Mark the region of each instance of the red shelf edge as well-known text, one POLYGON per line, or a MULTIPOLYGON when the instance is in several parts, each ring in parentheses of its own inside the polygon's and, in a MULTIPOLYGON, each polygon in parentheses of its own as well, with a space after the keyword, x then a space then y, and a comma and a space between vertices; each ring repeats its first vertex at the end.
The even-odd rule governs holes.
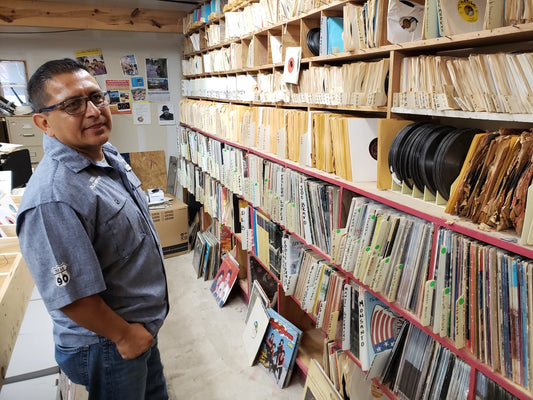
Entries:
MULTIPOLYGON (((526 248, 509 242, 504 242, 485 233, 475 231, 467 227, 459 225, 450 225, 440 218, 423 213, 405 205, 399 204, 356 187, 338 178, 327 177, 325 171, 313 170, 293 164, 288 160, 281 160, 274 156, 244 146, 202 131, 186 124, 179 124, 211 138, 241 149, 245 151, 268 159, 284 166, 323 180, 327 182, 337 184, 343 188, 354 189, 353 191, 362 195, 393 207, 405 212, 422 218, 434 223, 438 226, 444 226, 459 233, 463 233, 469 236, 504 249, 523 255, 526 248), (516 251, 508 250, 516 247, 516 251), (507 243, 507 247, 502 246, 507 243)), ((354 277, 351 273, 344 271, 340 266, 334 265, 348 277, 355 282, 384 302, 390 305, 393 310, 406 318, 411 323, 462 359, 470 365, 472 373, 481 372, 510 393, 522 399, 533 399, 532 395, 527 388, 522 387, 500 374, 495 372, 488 366, 463 349, 457 349, 451 339, 442 337, 427 327, 422 326, 417 316, 393 303, 387 301, 383 295, 374 291, 354 277)), ((293 235, 304 244, 329 261, 330 257, 315 246, 309 244, 299 235, 289 231, 279 224, 282 228, 293 235)), ((281 285, 281 281, 272 272, 250 249, 248 253, 255 258, 266 271, 281 285)), ((270 215, 243 198, 252 206, 270 218, 270 215)), ((392 399, 398 399, 393 393, 388 390, 387 396, 392 399)), ((301 304, 294 296, 290 296, 301 309, 301 304)), ((309 317, 316 323, 314 316, 306 312, 309 317)), ((379 388, 384 387, 377 382, 379 388)), ((359 368, 361 363, 355 363, 359 368)), ((469 399, 472 394, 469 389, 469 399)), ((350 359, 356 360, 355 356, 350 359)), ((472 386, 472 380, 469 385, 472 386)))
MULTIPOLYGON (((334 174, 319 170, 315 168, 302 166, 290 160, 278 158, 276 155, 262 152, 254 148, 249 148, 239 143, 233 142, 227 139, 219 137, 184 123, 180 121, 180 125, 186 127, 213 139, 217 140, 250 153, 267 159, 289 168, 305 174, 339 186, 358 194, 369 198, 396 209, 426 220, 433 223, 438 227, 445 227, 453 231, 470 236, 475 239, 500 248, 529 258, 533 258, 533 246, 523 246, 513 242, 496 238, 487 232, 465 226, 460 223, 453 222, 421 211, 413 207, 399 203, 374 193, 369 192, 353 183, 336 176, 334 174)), ((459 218, 454 215, 450 215, 449 218, 459 218)), ((387 189, 382 191, 389 192, 387 189)))

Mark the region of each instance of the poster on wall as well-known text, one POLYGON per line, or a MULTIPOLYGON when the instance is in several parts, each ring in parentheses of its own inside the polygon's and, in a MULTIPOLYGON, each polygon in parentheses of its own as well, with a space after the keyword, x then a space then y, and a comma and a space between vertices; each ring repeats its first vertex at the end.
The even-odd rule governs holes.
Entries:
POLYGON ((170 100, 170 95, 168 81, 167 58, 146 58, 146 68, 147 82, 148 96, 149 100, 155 102, 159 101, 161 102, 170 100))
POLYGON ((146 99, 146 89, 144 88, 132 88, 131 92, 133 101, 145 101, 146 99))
POLYGON ((130 82, 126 78, 125 80, 106 80, 106 89, 109 95, 110 101, 110 109, 112 114, 132 114, 130 102, 131 100, 130 82))
POLYGON ((131 87, 135 88, 136 87, 144 87, 144 78, 142 77, 132 77, 131 80, 131 87))
POLYGON ((88 50, 77 51, 74 53, 77 60, 79 62, 85 66, 93 76, 102 75, 107 74, 107 72, 103 55, 100 49, 92 49, 88 50))
POLYGON ((159 104, 159 125, 175 125, 175 121, 174 114, 173 105, 169 103, 165 103, 163 104, 159 104))
POLYGON ((137 65, 136 60, 134 55, 126 55, 120 58, 120 65, 123 72, 124 76, 132 76, 137 75, 139 74, 137 65))
POLYGON ((148 102, 134 102, 133 105, 133 121, 135 125, 142 125, 147 124, 147 125, 151 124, 150 103, 148 102))

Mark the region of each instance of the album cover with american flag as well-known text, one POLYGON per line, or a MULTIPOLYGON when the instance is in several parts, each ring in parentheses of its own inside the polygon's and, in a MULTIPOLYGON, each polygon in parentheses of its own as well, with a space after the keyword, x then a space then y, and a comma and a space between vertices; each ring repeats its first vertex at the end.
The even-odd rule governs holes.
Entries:
POLYGON ((360 321, 360 326, 364 326, 364 333, 360 333, 360 354, 362 367, 363 371, 368 371, 374 361, 376 355, 389 352, 393 348, 395 340, 401 328, 403 322, 403 318, 391 310, 389 306, 377 298, 372 293, 365 291, 362 301, 363 311, 361 317, 364 321, 360 321))

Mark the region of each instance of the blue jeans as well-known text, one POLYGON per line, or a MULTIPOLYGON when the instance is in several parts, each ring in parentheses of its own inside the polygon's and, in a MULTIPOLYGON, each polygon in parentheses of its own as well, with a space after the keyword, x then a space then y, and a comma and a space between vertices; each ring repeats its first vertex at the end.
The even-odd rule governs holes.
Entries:
POLYGON ((99 343, 87 346, 73 348, 56 345, 55 357, 58 364, 72 382, 85 386, 89 393, 89 400, 164 400, 168 399, 166 384, 156 338, 155 344, 144 353, 132 360, 124 360, 119 353, 114 343, 106 338, 100 337, 99 343))

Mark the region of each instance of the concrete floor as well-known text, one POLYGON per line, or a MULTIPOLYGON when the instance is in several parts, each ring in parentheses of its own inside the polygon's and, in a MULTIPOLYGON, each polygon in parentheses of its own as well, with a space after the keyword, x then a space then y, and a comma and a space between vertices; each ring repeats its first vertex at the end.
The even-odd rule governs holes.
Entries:
POLYGON ((282 389, 262 370, 256 366, 248 366, 247 357, 244 350, 242 336, 247 305, 239 292, 240 288, 235 285, 225 305, 221 309, 216 303, 209 289, 211 282, 196 278, 192 265, 192 252, 187 254, 166 259, 166 266, 171 308, 169 315, 159 335, 159 344, 167 380, 170 400, 187 399, 237 400, 241 399, 266 400, 274 399, 287 400, 302 400, 304 383, 296 368, 289 386, 282 389))
MULTIPOLYGON (((211 282, 196 278, 192 268, 192 252, 185 255, 165 259, 171 309, 159 336, 159 344, 166 375, 170 400, 235 400, 246 399, 261 400, 265 399, 302 400, 304 383, 295 370, 290 385, 283 390, 258 366, 249 367, 243 345, 242 337, 247 306, 239 292, 240 288, 235 286, 224 307, 219 308, 209 289, 211 282)), ((51 320, 36 289, 25 315, 7 373, 8 377, 56 368, 51 320)), ((0 400, 57 400, 57 373, 41 377, 4 385, 0 392, 0 400)), ((87 400, 87 393, 83 387, 76 386, 75 400, 87 400)))

